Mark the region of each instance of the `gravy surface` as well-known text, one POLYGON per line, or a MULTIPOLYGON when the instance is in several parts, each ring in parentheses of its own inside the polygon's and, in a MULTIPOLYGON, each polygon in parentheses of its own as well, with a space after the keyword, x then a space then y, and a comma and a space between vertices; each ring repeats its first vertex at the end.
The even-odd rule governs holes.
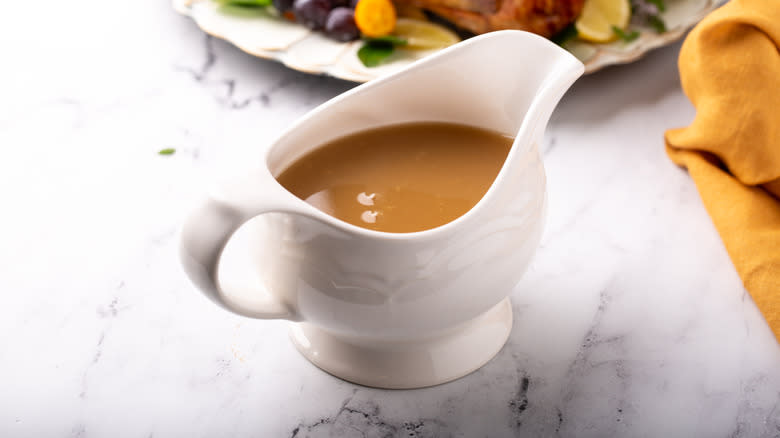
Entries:
POLYGON ((354 225, 378 231, 401 233, 420 231, 443 225, 466 213, 480 200, 495 179, 505 160, 513 142, 512 138, 494 132, 457 124, 425 122, 389 126, 359 132, 334 140, 315 149, 297 160, 277 177, 280 184, 295 195, 328 214, 354 225))

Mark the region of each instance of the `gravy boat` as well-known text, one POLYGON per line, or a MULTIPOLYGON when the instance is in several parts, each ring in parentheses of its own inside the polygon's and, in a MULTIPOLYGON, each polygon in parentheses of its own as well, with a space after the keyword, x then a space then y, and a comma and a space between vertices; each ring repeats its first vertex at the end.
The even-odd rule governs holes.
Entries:
POLYGON ((413 388, 438 384, 466 375, 489 361, 503 347, 512 327, 512 311, 508 298, 530 262, 541 238, 546 201, 545 175, 537 146, 556 103, 585 69, 575 57, 544 38, 522 31, 501 31, 477 36, 412 64, 402 71, 357 87, 329 101, 304 116, 272 144, 260 169, 218 187, 188 216, 181 233, 181 260, 188 276, 203 293, 225 309, 251 318, 291 320, 291 339, 302 354, 320 368, 343 379, 369 386, 389 388, 413 388), (351 133, 380 126, 423 121, 450 122, 488 129, 516 137, 499 175, 482 199, 466 214, 443 226, 419 232, 394 234, 360 228, 323 213, 287 191, 273 178, 298 158, 319 145, 351 133), (222 251, 235 231, 244 224, 249 228, 253 264, 266 290, 226 286, 217 275, 222 251))

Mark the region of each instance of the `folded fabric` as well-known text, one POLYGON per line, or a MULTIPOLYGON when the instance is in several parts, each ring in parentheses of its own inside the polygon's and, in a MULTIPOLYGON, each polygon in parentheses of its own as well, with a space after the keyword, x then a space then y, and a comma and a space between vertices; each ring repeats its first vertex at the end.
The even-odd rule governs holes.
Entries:
POLYGON ((769 324, 779 342, 780 339, 780 0, 733 0, 708 16, 689 34, 682 47, 679 59, 680 75, 683 89, 696 108, 695 121, 687 128, 669 130, 666 134, 667 153, 674 162, 686 168, 696 184, 702 199, 746 288, 769 324))

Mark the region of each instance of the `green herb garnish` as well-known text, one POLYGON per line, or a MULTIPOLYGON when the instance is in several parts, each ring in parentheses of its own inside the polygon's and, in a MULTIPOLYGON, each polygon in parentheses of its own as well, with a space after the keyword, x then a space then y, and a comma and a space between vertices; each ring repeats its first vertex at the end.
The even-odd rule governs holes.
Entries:
POLYGON ((403 46, 408 44, 408 41, 406 39, 393 35, 385 35, 385 36, 373 38, 365 38, 365 42, 366 41, 373 44, 376 43, 387 43, 391 44, 395 46, 403 46))
POLYGON ((653 4, 657 7, 660 12, 662 12, 666 11, 666 7, 665 2, 664 0, 647 0, 647 2, 653 4))
POLYGON ((553 36, 552 41, 560 46, 564 45, 565 43, 578 37, 578 33, 575 25, 572 23, 557 34, 553 36))
POLYGON ((223 5, 239 6, 244 7, 263 7, 267 6, 271 4, 271 0, 217 0, 217 2, 223 5))
POLYGON ((663 33, 667 31, 667 28, 663 20, 658 16, 649 16, 647 20, 648 24, 658 33, 663 33))
POLYGON ((270 7, 258 6, 247 6, 235 4, 219 4, 218 9, 219 13, 236 17, 244 17, 248 18, 263 17, 270 17, 269 11, 270 7))
POLYGON ((363 46, 358 50, 357 55, 361 62, 367 67, 374 67, 380 64, 394 52, 396 47, 403 46, 408 43, 406 39, 391 35, 381 37, 365 39, 363 46))
POLYGON ((616 26, 612 26, 613 31, 619 38, 625 42, 631 42, 635 40, 639 37, 640 33, 638 31, 634 30, 628 33, 616 26))
POLYGON ((160 155, 173 155, 176 151, 176 149, 174 148, 166 148, 161 150, 157 153, 160 155))
POLYGON ((387 58, 394 52, 394 47, 392 44, 386 43, 367 42, 357 51, 357 56, 366 67, 374 67, 378 65, 387 58))

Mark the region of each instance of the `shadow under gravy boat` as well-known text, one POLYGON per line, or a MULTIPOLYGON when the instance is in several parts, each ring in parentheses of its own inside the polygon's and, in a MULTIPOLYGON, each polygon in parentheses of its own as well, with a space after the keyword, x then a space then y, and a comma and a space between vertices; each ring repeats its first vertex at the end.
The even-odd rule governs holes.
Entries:
POLYGON ((537 146, 551 113, 563 94, 583 72, 583 65, 570 54, 544 38, 522 31, 501 31, 475 37, 426 58, 397 73, 357 87, 316 108, 293 125, 268 150, 263 168, 218 188, 187 219, 182 230, 181 258, 186 272, 201 291, 225 309, 251 318, 292 320, 291 337, 298 350, 315 365, 336 376, 362 385, 390 388, 412 388, 438 384, 466 375, 489 361, 503 347, 512 327, 512 312, 508 297, 519 281, 541 239, 546 201, 545 176, 537 146), (516 137, 499 175, 482 199, 466 214, 443 226, 415 233, 384 233, 354 226, 326 214, 288 192, 273 178, 304 154, 329 141, 354 132, 382 126, 421 121, 448 122, 478 127, 516 137), (219 285, 218 266, 224 248, 236 229, 248 222, 255 268, 267 290, 219 285))

